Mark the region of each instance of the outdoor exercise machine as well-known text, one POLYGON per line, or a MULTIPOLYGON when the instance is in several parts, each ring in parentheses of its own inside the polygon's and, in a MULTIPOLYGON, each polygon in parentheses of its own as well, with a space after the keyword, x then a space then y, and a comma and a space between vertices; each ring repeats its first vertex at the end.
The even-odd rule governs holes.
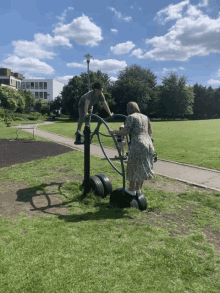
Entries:
MULTIPOLYGON (((84 136, 78 129, 78 133, 84 138, 84 180, 82 184, 84 188, 84 192, 82 196, 82 200, 91 189, 92 189, 96 195, 104 198, 110 193, 110 203, 112 207, 117 207, 121 208, 130 207, 138 208, 141 210, 146 210, 147 206, 147 202, 145 196, 142 194, 134 196, 128 194, 125 190, 125 175, 124 164, 122 156, 118 145, 114 135, 108 135, 104 134, 99 131, 101 124, 104 124, 108 130, 110 130, 108 124, 105 122, 110 120, 111 118, 120 117, 126 118, 127 116, 120 114, 113 114, 113 116, 110 116, 105 119, 103 119, 97 115, 93 114, 89 114, 86 118, 86 122, 89 122, 89 118, 92 117, 98 119, 98 124, 94 132, 91 132, 90 125, 86 125, 84 129, 84 136), (104 155, 110 164, 123 178, 123 188, 118 188, 112 191, 112 185, 108 177, 104 174, 98 174, 94 176, 90 176, 90 146, 92 139, 94 135, 97 135, 100 146, 104 155), (119 158, 121 162, 122 172, 114 165, 108 157, 106 153, 100 138, 100 134, 107 137, 112 137, 114 141, 116 147, 119 154, 119 158)), ((129 146, 128 134, 126 137, 128 146, 129 146)))

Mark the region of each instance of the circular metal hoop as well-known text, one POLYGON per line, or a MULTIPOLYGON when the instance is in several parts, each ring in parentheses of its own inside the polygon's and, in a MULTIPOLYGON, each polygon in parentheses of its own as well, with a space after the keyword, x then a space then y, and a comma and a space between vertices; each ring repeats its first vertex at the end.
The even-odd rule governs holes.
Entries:
MULTIPOLYGON (((105 120, 98 116, 99 115, 91 114, 87 115, 90 116, 97 118, 99 121, 97 126, 94 132, 91 134, 90 139, 92 139, 93 135, 96 134, 97 134, 100 146, 105 157, 113 168, 122 176, 123 176, 123 190, 125 190, 125 174, 124 165, 120 150, 116 141, 115 136, 116 135, 109 135, 109 137, 112 137, 114 141, 116 148, 119 154, 119 157, 121 162, 122 172, 117 169, 117 168, 111 161, 108 157, 103 146, 100 138, 100 134, 106 136, 108 135, 105 135, 98 131, 102 123, 106 126, 107 130, 110 130, 106 121, 110 119, 110 118, 114 118, 116 116, 120 116, 126 118, 127 118, 127 116, 120 114, 114 114, 113 117, 110 116, 105 119, 105 120)), ((127 140, 127 144, 128 142, 128 137, 126 135, 127 140)))

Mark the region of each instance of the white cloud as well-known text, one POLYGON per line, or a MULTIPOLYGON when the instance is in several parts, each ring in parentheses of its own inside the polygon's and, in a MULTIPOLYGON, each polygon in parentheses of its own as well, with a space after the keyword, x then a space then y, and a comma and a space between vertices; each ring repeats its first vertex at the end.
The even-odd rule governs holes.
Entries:
POLYGON ((110 76, 110 81, 113 82, 117 81, 118 79, 118 78, 110 76))
POLYGON ((168 68, 163 68, 162 73, 165 73, 171 71, 177 71, 177 68, 172 68, 166 69, 168 68))
POLYGON ((175 71, 182 70, 186 70, 182 67, 174 68, 175 67, 169 68, 165 68, 165 66, 162 70, 154 72, 156 73, 154 74, 160 74, 158 75, 165 74, 168 72, 170 72, 170 73, 175 71))
POLYGON ((46 35, 39 33, 34 35, 34 41, 30 42, 30 41, 23 40, 13 41, 12 44, 15 48, 14 49, 14 54, 21 57, 31 57, 39 59, 53 59, 56 54, 51 51, 46 50, 45 47, 64 46, 72 47, 73 46, 69 43, 69 39, 63 36, 57 36, 53 37, 48 34, 46 35))
POLYGON ((60 23, 63 23, 65 21, 66 17, 66 15, 67 11, 71 10, 75 10, 74 9, 73 7, 69 7, 63 11, 60 17, 58 15, 57 17, 60 21, 60 23))
MULTIPOLYGON (((132 8, 133 10, 135 4, 136 7, 137 5, 136 1, 133 6, 132 4, 132 6, 130 6, 131 10, 132 8)), ((142 10, 143 9, 138 6, 139 11, 140 11, 142 10)))
POLYGON ((168 7, 163 9, 158 12, 157 13, 155 19, 154 17, 155 22, 157 20, 163 24, 168 21, 182 18, 182 14, 181 13, 184 7, 184 6, 189 5, 190 1, 189 0, 185 0, 185 1, 179 3, 175 5, 171 4, 168 7), (165 13, 167 16, 164 21, 164 19, 162 17, 165 13))
MULTIPOLYGON (((137 58, 148 58, 156 60, 160 60, 165 61, 165 60, 186 61, 191 57, 196 56, 206 56, 212 53, 220 53, 220 16, 216 19, 211 18, 211 19, 195 6, 191 5, 190 4, 186 12, 186 16, 181 18, 177 20, 176 24, 171 27, 166 35, 158 37, 156 36, 151 39, 146 39, 146 44, 151 44, 155 48, 147 52, 143 55, 137 54, 137 58)), ((171 16, 170 5, 166 10, 167 14, 171 16)), ((188 1, 184 1, 183 3, 188 3, 188 1)))
POLYGON ((111 46, 110 49, 114 54, 126 54, 130 52, 135 46, 133 43, 134 42, 128 41, 125 43, 120 43, 115 46, 116 47, 111 46))
POLYGON ((126 17, 123 19, 127 22, 130 22, 132 19, 132 17, 126 17))
MULTIPOLYGON (((121 61, 113 59, 102 60, 102 61, 95 59, 93 60, 92 58, 91 63, 91 70, 95 71, 100 70, 105 73, 116 73, 120 70, 122 70, 127 66, 126 61, 121 61)), ((85 60, 84 62, 86 62, 85 60)))
POLYGON ((51 47, 56 46, 66 46, 71 47, 73 46, 69 43, 69 39, 63 36, 56 36, 52 37, 48 34, 46 35, 39 33, 34 35, 35 41, 37 43, 40 45, 45 46, 51 47))
POLYGON ((212 85, 219 85, 220 87, 220 80, 215 80, 211 79, 207 81, 207 84, 212 85))
POLYGON ((50 66, 44 62, 42 62, 35 58, 27 57, 29 58, 24 58, 22 59, 16 56, 11 55, 11 56, 4 60, 3 63, 5 67, 9 68, 14 72, 21 72, 25 71, 28 73, 33 73, 48 74, 52 74, 54 73, 54 69, 50 66))
POLYGON ((107 8, 114 12, 116 17, 120 20, 126 20, 124 21, 128 22, 132 20, 132 17, 128 16, 130 17, 122 17, 122 16, 121 12, 116 11, 116 9, 112 7, 109 7, 107 8))
MULTIPOLYGON (((122 70, 127 66, 126 61, 120 61, 113 59, 102 60, 102 61, 95 59, 91 59, 90 62, 89 68, 90 70, 95 72, 99 70, 103 72, 108 74, 111 73, 116 73, 120 70, 122 70)), ((83 64, 77 63, 67 63, 67 66, 70 67, 78 67, 87 68, 87 61, 85 60, 84 59, 83 64)))
POLYGON ((118 30, 116 29, 111 29, 111 32, 116 33, 118 33, 118 30))
POLYGON ((207 7, 208 5, 208 0, 203 0, 203 3, 200 3, 196 6, 201 7, 207 7))
POLYGON ((71 75, 67 75, 67 76, 58 77, 54 78, 62 83, 64 83, 66 86, 68 84, 69 80, 73 78, 75 76, 71 75))
POLYGON ((132 51, 131 56, 136 56, 138 58, 144 58, 142 57, 143 55, 143 50, 139 48, 140 49, 134 49, 136 50, 132 51))
POLYGON ((21 57, 31 57, 39 59, 53 59, 53 58, 56 54, 52 52, 46 50, 40 46, 41 45, 34 42, 32 42, 19 40, 17 41, 13 41, 12 44, 15 48, 14 49, 14 54, 21 57))
POLYGON ((84 68, 88 67, 87 66, 86 64, 82 64, 73 62, 71 63, 67 63, 67 66, 70 67, 84 68))
POLYGON ((86 45, 91 47, 98 46, 99 42, 103 40, 101 28, 96 25, 95 23, 91 22, 89 18, 83 14, 81 17, 75 19, 70 23, 66 25, 64 24, 59 24, 53 31, 55 35, 64 37, 75 40, 77 44, 82 45, 86 45))

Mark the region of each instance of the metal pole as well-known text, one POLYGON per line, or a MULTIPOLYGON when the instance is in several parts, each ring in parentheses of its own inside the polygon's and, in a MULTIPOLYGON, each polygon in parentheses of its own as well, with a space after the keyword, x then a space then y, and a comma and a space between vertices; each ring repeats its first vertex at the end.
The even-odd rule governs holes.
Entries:
MULTIPOLYGON (((91 132, 90 129, 90 125, 86 125, 84 129, 84 142, 85 140, 84 147, 84 192, 81 198, 82 200, 90 190, 90 136, 91 132)), ((89 116, 86 120, 86 123, 88 118, 89 120, 89 116)))
POLYGON ((90 91, 90 84, 89 71, 89 62, 91 61, 87 60, 88 66, 88 91, 90 91))

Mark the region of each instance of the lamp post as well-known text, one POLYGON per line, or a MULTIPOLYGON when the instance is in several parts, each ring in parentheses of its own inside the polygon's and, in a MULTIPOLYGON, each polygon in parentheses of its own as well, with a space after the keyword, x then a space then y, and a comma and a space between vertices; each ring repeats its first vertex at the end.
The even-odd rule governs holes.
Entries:
POLYGON ((50 117, 50 94, 47 94, 48 97, 49 95, 49 119, 50 117))
POLYGON ((89 72, 89 68, 90 58, 94 57, 88 54, 83 57, 87 58, 88 70, 88 91, 90 91, 90 85, 89 72))

